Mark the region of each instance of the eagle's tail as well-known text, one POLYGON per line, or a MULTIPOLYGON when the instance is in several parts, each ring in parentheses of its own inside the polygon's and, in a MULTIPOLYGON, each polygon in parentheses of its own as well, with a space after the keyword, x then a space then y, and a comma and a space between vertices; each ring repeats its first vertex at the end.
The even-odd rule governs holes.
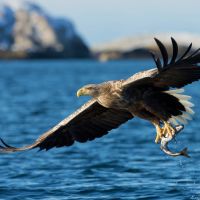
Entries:
POLYGON ((172 90, 166 91, 165 92, 177 98, 182 105, 184 106, 185 110, 184 112, 183 110, 181 115, 171 117, 169 120, 170 123, 176 126, 177 125, 180 123, 183 124, 187 124, 188 120, 192 120, 192 116, 194 113, 194 112, 192 108, 193 106, 194 108, 194 104, 190 101, 192 97, 187 95, 182 94, 184 91, 185 90, 181 88, 181 89, 172 90))

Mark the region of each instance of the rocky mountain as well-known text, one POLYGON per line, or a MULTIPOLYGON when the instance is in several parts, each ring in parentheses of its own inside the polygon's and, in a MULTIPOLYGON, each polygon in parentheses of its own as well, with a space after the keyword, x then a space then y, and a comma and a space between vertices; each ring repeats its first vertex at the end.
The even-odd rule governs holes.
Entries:
POLYGON ((172 53, 170 36, 171 37, 172 37, 178 42, 179 46, 179 53, 181 54, 188 47, 191 42, 193 43, 193 49, 196 49, 200 47, 200 35, 193 34, 189 33, 161 33, 157 34, 147 34, 136 36, 131 37, 127 37, 109 42, 93 46, 92 50, 95 57, 102 61, 120 59, 142 58, 149 58, 150 56, 149 51, 152 51, 158 54, 160 53, 153 38, 155 37, 162 41, 166 46, 170 54, 172 53))
POLYGON ((37 4, 25 1, 6 1, 0 4, 0 58, 86 58, 90 57, 90 53, 89 49, 86 44, 80 36, 76 31, 74 25, 67 19, 54 17, 45 12, 42 8, 37 5, 37 4))

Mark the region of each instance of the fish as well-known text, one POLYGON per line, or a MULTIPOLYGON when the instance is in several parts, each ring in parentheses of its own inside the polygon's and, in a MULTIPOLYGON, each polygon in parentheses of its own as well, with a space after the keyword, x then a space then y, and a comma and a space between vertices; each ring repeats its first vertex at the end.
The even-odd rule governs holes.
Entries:
POLYGON ((175 128, 173 136, 172 136, 168 134, 166 135, 161 137, 161 142, 160 149, 166 154, 170 156, 176 157, 177 156, 184 156, 188 158, 190 158, 190 155, 189 157, 187 150, 188 152, 188 148, 187 147, 182 150, 179 152, 173 152, 168 148, 168 144, 171 140, 175 138, 176 135, 184 129, 184 126, 182 125, 177 125, 175 128))

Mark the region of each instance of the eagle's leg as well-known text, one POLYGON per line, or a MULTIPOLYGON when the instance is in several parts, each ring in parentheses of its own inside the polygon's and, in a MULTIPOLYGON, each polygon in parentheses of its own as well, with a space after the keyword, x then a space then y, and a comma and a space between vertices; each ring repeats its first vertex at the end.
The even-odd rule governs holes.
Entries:
POLYGON ((165 122, 164 120, 163 134, 165 135, 165 133, 167 133, 172 137, 173 137, 176 131, 175 130, 169 122, 165 122))
POLYGON ((155 143, 159 143, 159 140, 160 142, 162 135, 163 137, 163 130, 162 126, 161 128, 159 124, 155 123, 153 123, 156 129, 156 134, 155 143))

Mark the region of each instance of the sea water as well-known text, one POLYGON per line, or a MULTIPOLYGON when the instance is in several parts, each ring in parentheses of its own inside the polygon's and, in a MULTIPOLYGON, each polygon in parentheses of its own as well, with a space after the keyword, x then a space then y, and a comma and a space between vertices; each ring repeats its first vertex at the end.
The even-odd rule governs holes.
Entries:
MULTIPOLYGON (((37 150, 10 154, 0 154, 0 199, 6 200, 37 199, 43 200, 64 199, 146 199, 150 200, 156 199, 160 200, 169 199, 177 200, 200 199, 200 113, 200 83, 195 83, 186 87, 186 94, 191 95, 196 106, 194 118, 177 137, 177 143, 173 142, 169 145, 175 152, 185 147, 189 148, 190 159, 182 157, 173 158, 165 155, 160 149, 159 145, 154 143, 155 135, 155 129, 149 122, 136 118, 124 124, 103 137, 84 144, 76 143, 72 147, 55 148, 49 151, 38 152, 37 150)), ((0 136, 9 144, 19 147, 33 142, 38 136, 52 127, 75 110, 90 98, 86 97, 76 98, 76 91, 85 84, 92 83, 98 83, 109 80, 124 79, 139 71, 154 67, 153 61, 121 61, 101 63, 96 61, 84 60, 34 60, 32 61, 0 61, 0 136)))

